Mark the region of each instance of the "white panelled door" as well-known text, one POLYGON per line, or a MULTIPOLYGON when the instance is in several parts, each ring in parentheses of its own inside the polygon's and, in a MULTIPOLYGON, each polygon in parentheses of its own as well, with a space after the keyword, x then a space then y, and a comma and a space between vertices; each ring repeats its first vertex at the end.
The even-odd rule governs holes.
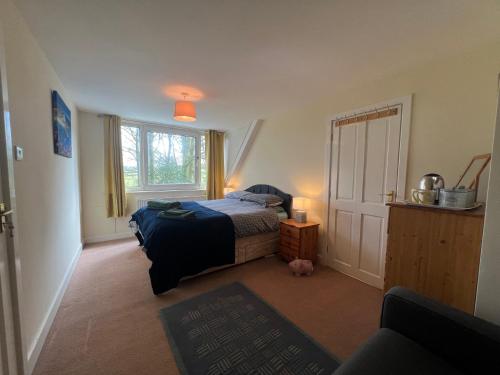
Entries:
POLYGON ((396 198, 398 186, 398 168, 400 156, 401 120, 401 106, 395 106, 398 110, 396 115, 341 126, 333 128, 333 138, 331 160, 331 181, 328 240, 328 254, 330 265, 335 269, 379 288, 383 288, 387 231, 388 208, 385 204, 387 193, 393 192, 396 198))
POLYGON ((15 198, 12 141, 12 133, 10 125, 10 115, 8 103, 6 71, 2 25, 0 20, 0 228, 0 368, 0 375, 8 375, 25 374, 25 353, 22 344, 20 297, 20 259, 15 246, 16 238, 14 234, 15 214, 16 202, 15 198))

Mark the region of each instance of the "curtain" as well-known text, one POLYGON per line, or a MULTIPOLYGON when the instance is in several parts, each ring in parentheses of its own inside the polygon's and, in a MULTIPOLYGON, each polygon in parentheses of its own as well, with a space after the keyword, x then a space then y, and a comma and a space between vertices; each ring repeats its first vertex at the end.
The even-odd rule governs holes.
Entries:
POLYGON ((224 196, 224 133, 213 130, 209 130, 206 135, 207 168, 207 197, 209 200, 216 199, 222 199, 224 196))
POLYGON ((107 209, 107 216, 115 218, 125 216, 126 212, 127 202, 125 188, 122 153, 121 134, 121 121, 120 117, 113 115, 104 115, 104 122, 105 158, 106 187, 107 209))

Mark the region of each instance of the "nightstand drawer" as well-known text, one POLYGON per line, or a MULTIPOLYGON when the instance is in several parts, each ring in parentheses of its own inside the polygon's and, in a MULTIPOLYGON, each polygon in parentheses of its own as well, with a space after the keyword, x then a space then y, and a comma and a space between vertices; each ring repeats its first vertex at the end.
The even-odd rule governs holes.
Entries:
POLYGON ((285 260, 290 261, 298 258, 298 251, 294 251, 286 246, 280 245, 280 254, 285 260))
POLYGON ((300 240, 299 240, 296 238, 290 237, 286 235, 281 235, 280 240, 280 245, 291 248, 297 251, 300 249, 300 240))
POLYGON ((280 223, 280 229, 281 235, 284 235, 298 239, 300 239, 300 229, 295 227, 290 226, 282 223, 280 223))

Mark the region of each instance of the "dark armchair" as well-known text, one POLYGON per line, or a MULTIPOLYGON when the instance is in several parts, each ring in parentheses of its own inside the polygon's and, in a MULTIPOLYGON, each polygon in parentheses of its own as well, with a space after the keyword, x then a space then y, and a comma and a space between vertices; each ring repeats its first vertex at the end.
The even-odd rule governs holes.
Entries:
POLYGON ((374 336, 335 371, 335 375, 369 374, 402 374, 406 375, 419 374, 500 374, 500 327, 417 294, 405 288, 395 287, 388 291, 384 298, 380 329, 374 336))

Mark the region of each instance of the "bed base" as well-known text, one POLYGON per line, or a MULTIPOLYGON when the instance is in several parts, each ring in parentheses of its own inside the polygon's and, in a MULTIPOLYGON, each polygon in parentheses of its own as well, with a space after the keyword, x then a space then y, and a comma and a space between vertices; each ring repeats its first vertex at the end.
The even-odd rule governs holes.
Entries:
POLYGON ((235 242, 235 263, 233 264, 210 268, 198 274, 184 277, 180 280, 182 281, 194 278, 198 276, 206 274, 241 264, 260 258, 272 255, 278 252, 280 235, 278 231, 276 232, 267 233, 241 238, 237 238, 235 242))

